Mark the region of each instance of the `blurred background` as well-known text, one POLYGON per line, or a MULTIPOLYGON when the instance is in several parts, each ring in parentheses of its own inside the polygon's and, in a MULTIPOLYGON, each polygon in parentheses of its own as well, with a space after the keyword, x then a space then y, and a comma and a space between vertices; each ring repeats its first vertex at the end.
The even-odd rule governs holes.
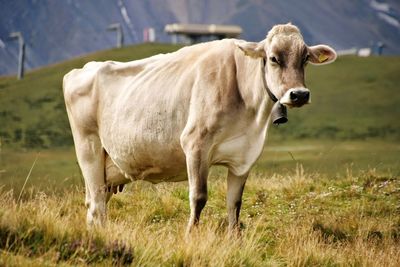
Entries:
POLYGON ((75 159, 72 139, 62 94, 62 77, 73 68, 81 68, 87 61, 98 60, 128 61, 177 50, 183 46, 198 42, 229 37, 258 41, 262 40, 274 24, 291 22, 300 28, 307 44, 312 45, 322 43, 330 45, 337 50, 340 56, 334 64, 321 67, 308 66, 306 82, 312 93, 312 104, 300 109, 289 110, 289 123, 271 129, 265 151, 255 169, 268 175, 290 171, 300 164, 309 172, 323 173, 332 177, 350 170, 365 172, 373 169, 396 176, 400 175, 400 56, 400 1, 396 0, 302 0, 226 0, 222 1, 202 0, 95 0, 90 1, 68 0, 61 1, 43 0, 0 0, 0 180, 2 185, 19 191, 28 174, 30 178, 29 183, 39 188, 53 187, 64 188, 68 185, 82 185, 82 177, 75 159), (37 158, 33 171, 29 172, 37 158))

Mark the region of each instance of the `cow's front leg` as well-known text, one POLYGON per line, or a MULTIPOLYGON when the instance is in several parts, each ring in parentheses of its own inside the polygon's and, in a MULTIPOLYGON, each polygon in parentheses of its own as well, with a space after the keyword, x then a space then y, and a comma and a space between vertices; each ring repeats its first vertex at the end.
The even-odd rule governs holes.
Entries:
POLYGON ((239 233, 240 230, 239 225, 239 218, 242 201, 242 196, 244 188, 248 175, 248 173, 244 174, 245 175, 238 176, 234 174, 229 170, 227 180, 227 199, 228 221, 228 227, 230 233, 239 233))
POLYGON ((202 155, 203 153, 199 150, 195 151, 191 151, 186 154, 187 169, 188 175, 189 187, 190 213, 190 217, 186 233, 189 234, 195 225, 196 226, 198 224, 201 212, 205 205, 208 197, 207 192, 208 163, 207 163, 202 155))

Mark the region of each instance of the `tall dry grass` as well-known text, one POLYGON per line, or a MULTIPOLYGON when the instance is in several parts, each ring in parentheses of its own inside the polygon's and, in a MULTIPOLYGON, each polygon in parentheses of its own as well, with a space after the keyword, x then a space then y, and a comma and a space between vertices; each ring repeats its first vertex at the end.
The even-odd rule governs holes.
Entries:
POLYGON ((152 185, 144 182, 133 183, 124 193, 116 195, 109 204, 108 223, 104 228, 87 229, 85 223, 84 193, 81 188, 59 195, 40 194, 26 195, 19 204, 10 192, 1 192, 0 197, 0 265, 13 266, 30 266, 56 265, 73 266, 91 264, 103 265, 166 266, 400 266, 400 180, 393 176, 381 176, 373 172, 367 172, 359 177, 347 176, 334 179, 316 174, 307 174, 300 168, 283 176, 264 177, 261 173, 252 175, 247 183, 241 217, 242 236, 238 239, 227 236, 225 201, 225 180, 222 176, 212 177, 210 181, 210 196, 199 227, 188 240, 183 236, 189 213, 186 183, 152 185))

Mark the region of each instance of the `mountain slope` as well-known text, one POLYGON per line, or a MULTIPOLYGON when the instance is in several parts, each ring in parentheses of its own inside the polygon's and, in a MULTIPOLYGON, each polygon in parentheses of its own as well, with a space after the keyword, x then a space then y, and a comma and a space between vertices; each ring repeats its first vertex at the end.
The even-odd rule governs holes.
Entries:
POLYGON ((166 42, 171 39, 163 31, 165 24, 178 22, 189 23, 239 24, 244 30, 241 38, 255 41, 263 39, 269 29, 277 23, 292 22, 300 27, 308 44, 327 43, 338 49, 345 49, 353 47, 366 47, 379 41, 385 43, 384 54, 400 54, 400 2, 395 0, 385 0, 385 2, 374 0, 356 0, 352 1, 342 0, 333 1, 323 0, 287 0, 283 1, 275 0, 264 1, 260 0, 227 0, 223 1, 203 0, 149 0, 145 1, 123 0, 112 1, 106 0, 87 1, 71 0, 66 1, 34 0, 4 1, 0 0, 0 75, 16 73, 18 48, 17 42, 7 38, 11 31, 22 31, 27 44, 26 68, 30 69, 63 60, 90 52, 113 47, 116 41, 116 33, 107 31, 107 26, 112 23, 121 23, 125 34, 125 43, 129 44, 142 42, 142 32, 144 28, 155 27, 158 41, 166 42))

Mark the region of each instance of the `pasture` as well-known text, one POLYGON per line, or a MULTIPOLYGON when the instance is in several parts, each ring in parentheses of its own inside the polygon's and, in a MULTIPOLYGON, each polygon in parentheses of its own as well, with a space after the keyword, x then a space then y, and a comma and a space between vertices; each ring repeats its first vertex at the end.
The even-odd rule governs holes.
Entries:
POLYGON ((226 235, 225 182, 226 169, 213 167, 209 181, 209 200, 202 215, 200 226, 189 241, 185 240, 184 233, 189 213, 187 182, 154 184, 140 182, 131 183, 122 193, 113 196, 109 204, 109 223, 103 229, 86 229, 83 181, 75 157, 61 92, 61 77, 70 69, 81 66, 88 60, 131 60, 162 52, 174 51, 179 47, 168 45, 148 44, 101 52, 31 72, 20 82, 11 77, 0 77, 0 266, 75 266, 91 264, 101 265, 170 266, 398 266, 400 260, 400 119, 398 85, 400 81, 400 61, 399 57, 341 58, 332 65, 321 67, 308 67, 306 81, 312 92, 312 104, 301 109, 289 109, 289 124, 272 127, 264 152, 253 169, 245 188, 241 218, 242 237, 230 238, 226 235))
MULTIPOLYGON (((257 165, 246 186, 241 217, 242 237, 229 239, 226 234, 225 183, 225 173, 223 169, 215 169, 210 177, 209 200, 203 214, 200 226, 189 243, 183 238, 189 212, 187 183, 166 183, 155 185, 140 181, 130 184, 125 191, 113 197, 109 204, 109 223, 105 228, 88 230, 84 227, 86 210, 83 204, 84 194, 77 168, 69 176, 65 174, 50 174, 52 169, 69 157, 74 160, 69 151, 57 151, 52 156, 60 159, 52 167, 50 154, 40 154, 36 166, 37 178, 34 169, 29 184, 39 186, 28 187, 19 203, 12 192, 3 188, 1 195, 0 223, 1 251, 0 263, 7 265, 36 266, 63 264, 67 266, 84 265, 88 263, 145 266, 163 265, 170 266, 396 266, 400 260, 400 201, 399 158, 400 148, 379 149, 380 144, 375 144, 371 147, 358 150, 351 144, 341 146, 335 153, 325 155, 329 159, 320 164, 331 164, 331 169, 310 169, 306 160, 302 165, 287 159, 287 154, 276 147, 266 151, 265 156, 270 152, 273 159, 271 163, 262 159, 257 165), (361 167, 341 161, 337 154, 346 154, 350 151, 354 158, 376 153, 376 158, 371 160, 376 168, 361 167), (380 160, 387 160, 385 168, 379 169, 380 160), (60 178, 60 185, 51 181, 51 177, 60 178), (58 188, 57 193, 50 192, 49 188, 58 188)), ((318 151, 302 150, 291 150, 295 157, 313 160, 318 151)), ((26 162, 24 176, 29 171, 30 163, 26 162)))

